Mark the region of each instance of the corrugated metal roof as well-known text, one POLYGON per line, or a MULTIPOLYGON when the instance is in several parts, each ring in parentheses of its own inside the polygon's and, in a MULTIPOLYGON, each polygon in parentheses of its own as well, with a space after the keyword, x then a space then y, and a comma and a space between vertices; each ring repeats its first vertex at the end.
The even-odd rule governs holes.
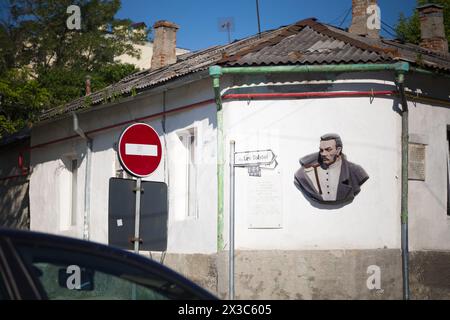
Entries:
MULTIPOLYGON (((177 58, 177 63, 155 70, 147 70, 128 76, 117 83, 94 93, 89 96, 90 104, 97 105, 117 95, 129 95, 134 91, 140 91, 157 86, 183 76, 204 70, 213 65, 234 66, 240 66, 306 64, 378 63, 401 60, 427 67, 439 69, 446 72, 450 72, 450 55, 442 54, 427 50, 411 44, 402 44, 396 41, 381 39, 371 39, 355 35, 341 29, 320 23, 313 19, 306 19, 291 25, 262 33, 261 38, 257 35, 222 46, 217 46, 196 52, 183 54, 177 58)), ((86 97, 81 97, 64 106, 48 110, 41 115, 40 120, 51 119, 70 112, 86 108, 86 97)))
POLYGON ((331 32, 335 33, 339 36, 349 37, 350 38, 362 42, 375 49, 383 50, 388 54, 391 59, 397 60, 401 60, 413 63, 414 64, 440 70, 446 72, 450 71, 450 53, 441 53, 424 48, 414 44, 407 43, 403 43, 398 40, 390 40, 381 38, 377 39, 373 39, 355 35, 332 26, 326 26, 331 32))
MULTIPOLYGON (((116 83, 91 94, 88 99, 90 104, 95 105, 112 98, 116 95, 124 95, 131 94, 134 90, 141 91, 183 76, 189 74, 207 69, 228 55, 233 54, 245 47, 251 46, 262 41, 258 36, 253 36, 242 40, 236 41, 230 44, 222 46, 216 46, 203 50, 197 52, 184 54, 177 58, 177 63, 155 70, 146 70, 128 76, 116 83)), ((86 97, 81 97, 63 106, 47 110, 38 119, 42 121, 85 108, 87 108, 86 97)), ((280 29, 266 32, 261 35, 264 37, 279 33, 280 29)))
POLYGON ((258 51, 245 54, 235 61, 228 64, 231 66, 242 66, 292 64, 314 64, 353 63, 373 63, 386 61, 390 59, 384 54, 358 48, 341 40, 324 35, 316 31, 309 26, 306 26, 296 34, 285 38, 275 44, 265 47, 258 51))

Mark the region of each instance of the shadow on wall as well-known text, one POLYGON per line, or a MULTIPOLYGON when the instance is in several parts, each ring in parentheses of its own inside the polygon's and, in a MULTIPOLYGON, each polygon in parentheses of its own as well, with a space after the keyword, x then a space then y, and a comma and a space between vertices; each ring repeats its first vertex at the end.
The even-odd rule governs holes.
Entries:
POLYGON ((17 178, 0 182, 0 227, 20 229, 30 229, 29 200, 29 187, 28 176, 17 178))

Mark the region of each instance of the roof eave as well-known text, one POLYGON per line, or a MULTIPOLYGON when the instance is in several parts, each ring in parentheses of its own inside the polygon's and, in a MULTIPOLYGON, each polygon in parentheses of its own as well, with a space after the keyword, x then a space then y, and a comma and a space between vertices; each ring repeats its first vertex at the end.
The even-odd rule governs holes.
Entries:
POLYGON ((34 127, 39 127, 44 126, 50 123, 63 120, 72 117, 72 113, 81 114, 88 113, 92 111, 96 111, 126 103, 143 99, 149 96, 158 94, 165 91, 174 89, 187 84, 205 79, 209 77, 208 69, 199 71, 170 80, 165 83, 156 85, 156 86, 147 88, 133 96, 131 95, 113 102, 107 103, 100 103, 97 105, 87 108, 82 108, 69 112, 62 113, 60 116, 51 116, 36 123, 35 123, 34 127))

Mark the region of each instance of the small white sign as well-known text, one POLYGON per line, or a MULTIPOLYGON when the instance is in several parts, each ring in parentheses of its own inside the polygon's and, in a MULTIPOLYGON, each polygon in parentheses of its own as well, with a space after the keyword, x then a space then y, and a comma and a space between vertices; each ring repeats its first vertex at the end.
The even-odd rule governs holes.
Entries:
POLYGON ((123 226, 123 222, 122 219, 117 219, 117 226, 119 227, 123 226))
POLYGON ((253 151, 241 152, 235 153, 235 164, 236 166, 259 165, 267 165, 272 163, 275 159, 275 154, 271 151, 273 150, 263 150, 261 151, 253 151))
POLYGON ((132 144, 126 143, 125 146, 125 154, 128 155, 149 156, 155 156, 155 158, 158 154, 157 146, 156 145, 136 144, 132 144))

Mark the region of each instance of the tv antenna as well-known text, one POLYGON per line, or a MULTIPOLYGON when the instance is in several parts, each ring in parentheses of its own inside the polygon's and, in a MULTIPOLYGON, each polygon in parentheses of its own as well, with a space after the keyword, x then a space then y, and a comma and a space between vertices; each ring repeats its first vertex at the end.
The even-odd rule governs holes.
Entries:
POLYGON ((219 21, 219 31, 223 32, 227 32, 228 38, 228 43, 231 43, 231 32, 234 32, 234 26, 235 26, 234 22, 234 18, 230 17, 225 17, 227 18, 220 18, 219 21))
POLYGON ((260 21, 259 4, 259 0, 256 0, 256 11, 258 26, 258 35, 260 39, 261 37, 261 32, 260 21))

